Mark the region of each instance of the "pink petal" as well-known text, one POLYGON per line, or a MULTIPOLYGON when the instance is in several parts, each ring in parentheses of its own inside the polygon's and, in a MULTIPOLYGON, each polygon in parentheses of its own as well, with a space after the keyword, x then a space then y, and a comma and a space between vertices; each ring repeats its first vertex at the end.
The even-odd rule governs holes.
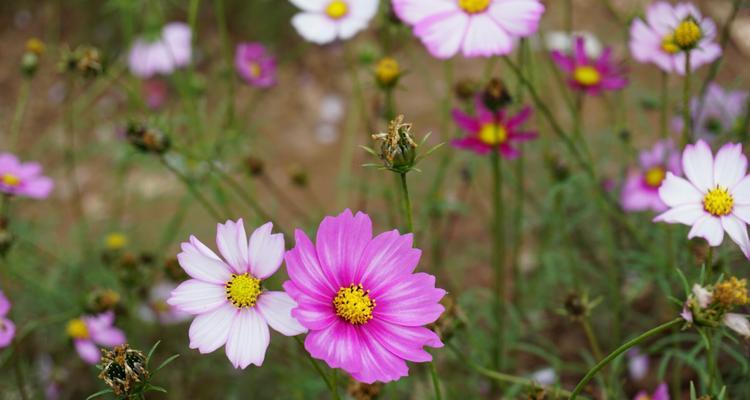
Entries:
POLYGON ((256 305, 256 308, 270 327, 286 336, 292 336, 307 332, 307 330, 303 325, 292 316, 291 310, 298 306, 297 304, 287 293, 278 291, 266 291, 261 294, 256 305))
POLYGON ((750 239, 748 238, 748 234, 746 224, 738 218, 731 215, 721 217, 721 226, 735 243, 739 246, 743 253, 748 258, 750 258, 750 239))
POLYGON ((357 380, 371 385, 374 381, 387 382, 398 380, 400 378, 408 375, 408 368, 404 360, 396 356, 379 343, 369 329, 365 328, 358 331, 361 335, 361 342, 360 355, 362 359, 362 368, 357 371, 351 371, 352 376, 357 380))
POLYGON ((458 109, 452 109, 452 116, 454 121, 458 127, 465 131, 474 133, 480 131, 480 125, 478 121, 474 118, 468 115, 462 111, 458 109))
POLYGON ((490 17, 502 27, 505 31, 514 36, 519 36, 521 37, 533 35, 537 30, 539 21, 545 10, 545 6, 537 1, 522 1, 511 1, 493 2, 487 12, 490 17))
POLYGON ((261 366, 264 360, 266 351, 270 341, 270 336, 268 326, 266 322, 260 314, 253 308, 246 308, 239 311, 235 318, 232 326, 230 330, 226 344, 226 355, 235 368, 245 369, 248 365, 253 364, 261 366))
POLYGON ((236 222, 228 221, 223 224, 217 224, 217 234, 216 241, 220 252, 231 268, 238 274, 243 274, 248 272, 249 263, 248 250, 248 242, 242 218, 236 222))
POLYGON ((200 353, 204 354, 212 352, 224 345, 227 341, 230 330, 240 310, 235 307, 227 303, 214 310, 200 315, 193 320, 189 329, 190 349, 198 349, 200 353))
POLYGON ((667 172, 666 176, 659 189, 658 193, 664 203, 671 207, 674 207, 691 204, 701 204, 703 199, 703 194, 690 182, 669 172, 667 172))
POLYGON ((355 217, 348 209, 336 217, 325 217, 318 228, 316 243, 317 254, 321 267, 332 272, 335 279, 333 283, 339 287, 348 286, 354 282, 354 268, 359 262, 366 247, 372 238, 372 222, 366 214, 358 212, 355 217))
POLYGON ((328 299, 332 299, 338 291, 340 286, 336 283, 331 272, 327 269, 323 269, 318 261, 317 253, 314 246, 305 233, 299 229, 295 231, 295 239, 296 243, 294 248, 285 254, 285 258, 287 269, 287 273, 297 289, 312 297, 324 296, 328 299))
POLYGON ((454 56, 460 49, 469 24, 469 18, 464 12, 458 11, 448 11, 438 14, 434 14, 418 22, 414 27, 414 34, 421 39, 432 55, 438 58, 446 59, 454 56))
POLYGON ((214 284, 224 284, 231 279, 231 272, 230 267, 223 262, 211 251, 196 238, 192 235, 189 242, 183 242, 181 246, 182 250, 177 256, 180 265, 188 275, 195 279, 214 284))
POLYGON ((683 153, 683 170, 686 176, 701 192, 705 192, 714 186, 713 157, 710 147, 705 141, 700 140, 694 145, 687 145, 683 153))
POLYGON ((397 230, 381 233, 372 240, 363 251, 362 256, 357 267, 354 279, 356 283, 362 283, 366 289, 376 292, 383 286, 394 280, 398 280, 411 274, 418 264, 421 254, 421 250, 412 248, 413 239, 412 234, 401 235, 397 230))
POLYGON ((714 184, 727 188, 731 188, 746 176, 747 166, 747 159, 742 153, 742 144, 727 143, 717 152, 713 169, 714 175, 714 184))
POLYGON ((101 358, 101 353, 99 349, 92 341, 88 340, 75 340, 74 345, 80 357, 87 363, 93 365, 99 362, 101 358))
POLYGON ((284 255, 284 238, 282 233, 272 234, 273 223, 269 222, 255 230, 251 236, 249 243, 249 255, 250 273, 255 277, 261 279, 266 279, 275 273, 281 265, 284 255))
POLYGON ((400 0, 398 1, 393 1, 392 4, 395 12, 400 19, 410 25, 414 25, 425 19, 435 15, 439 15, 448 12, 460 12, 456 2, 452 0, 438 0, 434 1, 414 0, 400 0))
POLYGON ((691 239, 695 237, 699 237, 703 238, 713 247, 719 246, 723 240, 724 232, 720 219, 708 214, 697 220, 691 229, 687 237, 691 239))
POLYGON ((13 340, 15 336, 16 331, 16 327, 14 323, 10 320, 0 317, 0 349, 7 347, 13 340))
POLYGON ((351 373, 358 371, 363 368, 361 354, 363 350, 363 345, 360 340, 357 330, 353 325, 339 320, 328 328, 321 330, 310 331, 305 340, 305 349, 315 358, 323 360, 332 368, 341 368, 351 373))
POLYGON ((177 288, 172 291, 171 296, 167 299, 167 303, 172 306, 181 311, 192 314, 201 314, 213 311, 223 305, 228 304, 224 286, 208 283, 194 279, 190 279, 180 284, 177 288))
POLYGON ((126 338, 124 333, 121 329, 111 327, 103 330, 91 332, 91 339, 96 343, 102 346, 112 347, 126 343, 126 338))
POLYGON ((462 45, 463 55, 468 58, 477 57, 487 57, 497 55, 504 55, 510 53, 513 49, 513 40, 487 13, 473 15, 470 19, 462 45))
POLYGON ((679 223, 689 225, 693 225, 702 217, 710 215, 703 208, 701 204, 688 204, 686 205, 678 206, 667 211, 654 218, 654 222, 679 223))
POLYGON ((378 342, 390 352, 403 359, 415 362, 427 362, 432 360, 432 356, 422 348, 423 346, 442 347, 443 345, 439 338, 435 333, 424 327, 409 327, 396 325, 374 319, 367 323, 366 328, 378 342))
POLYGON ((444 312, 444 307, 437 302, 446 294, 444 290, 435 288, 435 277, 425 273, 418 273, 403 278, 390 280, 387 287, 378 287, 371 290, 371 297, 377 302, 373 312, 373 317, 395 324, 407 326, 422 326, 433 322, 444 312))
POLYGON ((731 187, 731 192, 735 205, 750 205, 750 176, 746 176, 739 181, 732 189, 731 187))

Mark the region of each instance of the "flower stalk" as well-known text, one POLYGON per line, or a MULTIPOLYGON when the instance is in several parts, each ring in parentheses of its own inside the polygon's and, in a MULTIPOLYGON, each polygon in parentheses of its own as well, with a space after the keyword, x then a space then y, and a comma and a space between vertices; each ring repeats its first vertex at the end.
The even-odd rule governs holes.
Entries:
POLYGON ((691 51, 685 51, 685 74, 683 90, 683 145, 686 145, 690 143, 692 139, 692 122, 690 106, 691 86, 692 71, 691 70, 691 51))

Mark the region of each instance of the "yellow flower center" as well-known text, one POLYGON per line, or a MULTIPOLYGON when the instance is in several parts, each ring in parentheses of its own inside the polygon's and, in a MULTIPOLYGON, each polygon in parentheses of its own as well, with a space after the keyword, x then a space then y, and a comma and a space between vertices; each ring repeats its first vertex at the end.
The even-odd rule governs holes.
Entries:
POLYGON ((491 0, 458 0, 459 7, 469 14, 475 14, 480 13, 486 11, 489 7, 491 0))
POLYGON ((591 66, 580 66, 575 69, 573 76, 574 80, 580 84, 584 86, 592 86, 601 83, 601 75, 597 69, 591 66))
POLYGON ((706 212, 718 217, 727 215, 732 213, 734 201, 732 196, 727 189, 717 185, 716 187, 708 191, 703 200, 703 205, 706 212))
POLYGON ((36 54, 37 56, 41 55, 44 51, 45 50, 45 46, 43 42, 39 39, 37 38, 32 38, 26 41, 26 51, 36 54))
POLYGON ((383 57, 377 64, 375 68, 375 74, 376 78, 381 85, 388 86, 394 84, 400 75, 400 67, 398 63, 394 58, 390 57, 383 57))
POLYGON ((652 400, 652 397, 648 395, 639 395, 639 396, 634 399, 636 400, 652 400))
POLYGON ((89 332, 87 327, 84 321, 81 318, 68 321, 66 328, 66 332, 68 336, 74 339, 87 339, 89 336, 89 332))
POLYGON ((21 181, 20 178, 15 175, 6 173, 2 175, 0 179, 4 185, 14 187, 20 185, 21 181))
POLYGON ((115 232, 116 233, 111 233, 106 236, 105 241, 105 245, 107 249, 112 250, 117 250, 121 249, 127 245, 128 239, 124 234, 115 232))
POLYGON ((666 175, 666 170, 662 167, 653 167, 646 171, 645 177, 645 181, 648 186, 656 188, 660 187, 666 175))
POLYGON ((504 143, 507 139, 508 134, 506 129, 503 125, 490 123, 482 126, 479 135, 479 139, 484 143, 492 146, 504 143))
POLYGON ((152 303, 153 310, 159 313, 165 313, 170 311, 170 306, 166 301, 162 300, 157 300, 152 303))
POLYGON ((747 283, 747 279, 738 279, 735 277, 731 277, 730 279, 716 284, 713 294, 713 299, 719 303, 726 307, 741 306, 748 304, 750 304, 750 297, 748 296, 747 283))
POLYGON ((332 0, 328 5, 325 10, 326 14, 333 19, 339 19, 343 17, 348 14, 349 10, 348 4, 342 0, 332 0))
POLYGON ((702 38, 703 34, 701 29, 697 22, 692 17, 688 17, 680 23, 674 32, 674 43, 683 50, 689 50, 695 47, 702 38))
POLYGON ((361 325, 373 318, 372 311, 377 303, 369 297, 369 290, 365 291, 361 284, 356 285, 352 284, 348 288, 341 287, 336 296, 333 300, 333 304, 337 315, 350 323, 354 325, 361 325))
POLYGON ((674 38, 674 34, 668 34, 663 37, 661 46, 662 50, 668 54, 675 54, 680 51, 680 47, 675 43, 674 38))
POLYGON ((256 78, 260 77, 262 72, 261 66, 260 66, 258 62, 252 61, 249 64, 249 70, 251 77, 256 78))
POLYGON ((261 287, 261 280, 253 277, 246 273, 241 275, 232 274, 232 279, 225 284, 227 298, 236 308, 253 307, 256 303, 258 298, 262 292, 261 287))

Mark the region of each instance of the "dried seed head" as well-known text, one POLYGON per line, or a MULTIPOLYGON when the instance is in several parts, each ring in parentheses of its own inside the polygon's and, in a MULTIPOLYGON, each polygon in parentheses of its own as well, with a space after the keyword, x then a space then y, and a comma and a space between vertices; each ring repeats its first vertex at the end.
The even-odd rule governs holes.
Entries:
POLYGON ((386 168, 399 172, 405 172, 412 168, 415 164, 417 143, 413 140, 411 133, 412 124, 408 123, 404 123, 404 115, 399 115, 389 123, 387 132, 384 132, 372 135, 373 140, 381 143, 380 150, 377 155, 384 161, 386 168))
POLYGON ((132 145, 141 151, 148 153, 163 154, 169 150, 171 143, 169 137, 160 130, 156 128, 133 122, 129 122, 126 131, 126 138, 132 145))
POLYGON ((482 101, 487 108, 494 112, 498 111, 510 103, 512 99, 504 83, 500 79, 492 78, 485 87, 482 93, 482 101))
POLYGON ((347 388, 347 392, 350 396, 356 400, 372 400, 377 399, 379 395, 383 385, 382 383, 366 384, 352 379, 347 388))
POLYGON ((146 369, 146 360, 145 355, 141 351, 129 348, 128 343, 120 346, 116 346, 112 351, 102 349, 101 365, 102 369, 99 378, 103 380, 113 391, 116 396, 128 395, 135 389, 136 384, 144 382, 149 377, 149 373, 146 369))

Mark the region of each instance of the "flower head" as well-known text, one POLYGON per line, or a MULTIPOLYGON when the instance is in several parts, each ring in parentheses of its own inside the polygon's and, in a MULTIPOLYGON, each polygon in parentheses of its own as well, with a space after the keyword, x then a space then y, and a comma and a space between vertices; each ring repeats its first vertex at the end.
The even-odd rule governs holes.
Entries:
POLYGON ((611 58, 613 50, 608 46, 596 60, 586 54, 586 39, 582 37, 576 37, 573 49, 569 55, 558 50, 552 51, 552 56, 557 65, 568 75, 570 88, 592 95, 598 95, 603 91, 618 90, 624 88, 628 82, 620 68, 611 58))
POLYGON ((377 63, 374 70, 375 79, 378 85, 382 88, 392 88, 397 85, 402 73, 399 63, 394 57, 382 57, 377 63))
POLYGON ((113 391, 116 396, 129 395, 135 389, 136 385, 147 380, 149 376, 149 372, 146 368, 146 357, 140 350, 132 349, 126 344, 115 346, 112 351, 106 350, 102 350, 101 365, 101 371, 99 376, 113 391))
MULTIPOLYGON (((731 133, 737 128, 737 124, 745 114, 748 91, 739 91, 725 90, 717 84, 712 82, 708 87, 705 98, 702 103, 698 96, 692 98, 690 102, 690 110, 696 135, 704 140, 711 141, 721 135, 731 133)), ((672 122, 672 129, 676 132, 682 132, 684 121, 682 117, 675 117, 672 122)))
POLYGON ((667 383, 661 383, 654 391, 651 395, 645 391, 640 391, 634 398, 634 400, 670 400, 670 397, 667 383))
POLYGON ((690 52, 692 71, 717 59, 722 53, 721 47, 715 42, 716 32, 716 27, 713 21, 703 17, 698 9, 693 4, 683 3, 672 5, 664 1, 654 3, 648 8, 645 21, 641 19, 634 19, 630 29, 630 50, 636 60, 643 63, 654 63, 665 72, 685 75, 685 63, 686 51, 690 52))
POLYGON ((378 0, 290 0, 292 4, 300 8, 301 12, 295 15, 292 20, 292 24, 297 31, 304 39, 320 45, 330 43, 337 39, 346 40, 351 38, 360 31, 366 28, 370 21, 376 14, 379 2, 378 0))
POLYGON ((267 88, 276 84, 276 59, 261 43, 241 43, 237 45, 235 52, 235 68, 238 73, 249 85, 261 88, 267 88))
POLYGON ((716 327, 723 325, 735 331, 745 338, 750 340, 750 321, 747 316, 731 312, 737 307, 747 305, 750 301, 747 289, 747 283, 745 279, 740 280, 735 277, 731 277, 706 288, 698 284, 693 285, 692 292, 686 301, 680 314, 683 319, 690 324, 696 324, 700 326, 716 327))
POLYGON ((178 256, 179 263, 191 278, 174 289, 167 303, 183 312, 196 315, 189 329, 190 347, 205 355, 225 345, 227 356, 235 368, 245 369, 249 364, 262 365, 270 339, 269 326, 286 336, 291 336, 306 332, 305 328, 292 317, 291 309, 297 305, 285 292, 267 290, 262 283, 277 271, 281 265, 284 253, 284 239, 282 234, 272 234, 273 225, 269 222, 256 229, 248 240, 242 219, 217 225, 216 243, 223 259, 193 236, 181 245, 182 251, 178 256))
POLYGON ((639 158, 640 164, 638 168, 631 169, 623 186, 621 197, 622 208, 628 211, 639 211, 650 210, 663 213, 668 207, 661 199, 659 195, 659 189, 668 172, 678 176, 682 174, 679 153, 671 140, 657 142, 651 149, 642 151, 639 158))
POLYGON ((522 130, 521 126, 528 120, 532 111, 530 107, 525 107, 516 115, 510 116, 506 110, 502 110, 495 112, 490 111, 485 105, 483 100, 478 99, 476 103, 477 115, 471 116, 458 109, 454 109, 452 113, 455 123, 462 129, 467 132, 467 136, 453 140, 451 144, 455 147, 469 150, 482 155, 498 150, 506 158, 512 159, 520 154, 512 143, 533 140, 538 136, 536 132, 522 130))
POLYGON ((431 360, 431 355, 424 350, 424 346, 441 347, 442 343, 437 335, 423 326, 436 321, 445 308, 438 303, 446 292, 435 287, 435 277, 425 273, 413 273, 421 254, 420 250, 412 248, 412 234, 402 235, 395 230, 372 237, 372 222, 366 214, 346 211, 338 216, 324 218, 318 229, 316 243, 312 243, 305 233, 300 230, 295 231, 295 247, 285 255, 290 280, 284 283, 284 288, 299 305, 291 313, 310 331, 305 341, 305 347, 313 357, 324 360, 332 368, 342 368, 359 381, 367 383, 393 381, 409 374, 405 361, 424 362, 431 360))
POLYGON ((172 22, 164 26, 156 40, 151 41, 143 37, 136 39, 131 48, 128 57, 128 65, 131 73, 140 78, 145 79, 158 75, 168 75, 178 69, 186 66, 191 62, 192 54, 191 40, 192 36, 189 25, 181 22, 172 22))
POLYGON ((400 19, 414 28, 414 34, 419 37, 433 56, 442 59, 451 58, 460 52, 465 57, 487 57, 510 54, 518 38, 532 36, 537 30, 539 21, 546 8, 539 0, 515 0, 511 2, 503 0, 447 0, 439 1, 417 0, 392 0, 394 10, 400 19))
POLYGON ((372 135, 373 140, 380 142, 380 148, 377 154, 384 162, 387 168, 395 171, 408 170, 414 166, 416 159, 416 150, 418 146, 413 139, 411 131, 412 123, 404 123, 404 116, 400 115, 388 123, 388 131, 372 135))
POLYGON ((30 197, 30 198, 41 199, 48 197, 54 185, 51 179, 42 175, 42 168, 40 164, 33 162, 23 163, 19 161, 17 157, 9 153, 0 153, 0 192, 8 195, 30 197))
POLYGON ((0 291, 0 349, 8 346, 12 341, 15 335, 16 329, 15 324, 9 319, 5 318, 7 315, 11 307, 11 302, 7 299, 2 291, 0 291))
POLYGON ((701 237, 707 240, 709 245, 715 247, 722 243, 725 231, 735 243, 737 243, 745 255, 750 257, 750 245, 746 225, 750 220, 750 177, 746 177, 747 159, 742 153, 742 145, 730 143, 723 146, 714 157, 708 144, 700 139, 696 144, 686 146, 682 158, 682 167, 687 179, 680 178, 669 171, 659 190, 660 199, 669 207, 667 211, 656 217, 654 221, 661 221, 669 223, 680 223, 693 226, 687 238, 701 237))
POLYGON ((124 344, 126 340, 125 335, 123 331, 113 326, 115 317, 113 311, 109 311, 98 315, 85 315, 67 322, 66 327, 66 332, 69 338, 71 338, 80 357, 86 362, 93 365, 99 361, 100 357, 100 352, 98 346, 111 347, 124 344))

